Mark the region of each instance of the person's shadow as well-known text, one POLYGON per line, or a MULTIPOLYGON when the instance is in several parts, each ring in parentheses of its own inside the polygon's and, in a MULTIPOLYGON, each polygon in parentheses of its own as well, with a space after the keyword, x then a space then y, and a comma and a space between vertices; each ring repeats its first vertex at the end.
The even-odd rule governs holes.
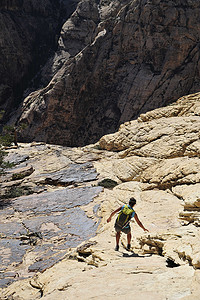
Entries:
POLYGON ((147 257, 152 256, 152 254, 146 255, 140 255, 136 253, 132 250, 127 250, 124 244, 122 243, 124 242, 121 243, 124 248, 127 252, 122 252, 123 256, 124 257, 136 257, 143 258, 149 256, 147 257))
POLYGON ((128 253, 123 252, 123 257, 143 257, 145 256, 138 255, 138 254, 131 251, 130 250, 130 254, 128 253))

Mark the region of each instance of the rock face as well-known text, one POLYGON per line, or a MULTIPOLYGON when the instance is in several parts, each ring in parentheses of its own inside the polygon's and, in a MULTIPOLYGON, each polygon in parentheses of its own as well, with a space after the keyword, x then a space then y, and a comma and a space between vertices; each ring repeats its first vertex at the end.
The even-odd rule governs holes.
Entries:
POLYGON ((56 47, 56 34, 58 34, 61 26, 63 17, 67 18, 76 6, 72 5, 77 1, 65 0, 57 0, 59 1, 45 0, 38 1, 32 0, 15 0, 11 1, 7 0, 2 0, 0 4, 0 26, 1 30, 0 35, 1 44, 0 53, 0 108, 5 110, 4 118, 7 117, 13 106, 17 106, 21 100, 23 92, 30 84, 31 79, 34 77, 56 47))
POLYGON ((121 123, 130 120, 151 109, 169 104, 185 94, 199 91, 199 21, 200 17, 199 2, 192 0, 183 4, 180 0, 167 1, 127 1, 129 0, 111 2, 90 0, 84 0, 79 2, 76 10, 63 26, 58 44, 58 51, 43 71, 43 79, 47 81, 54 75, 52 79, 46 87, 29 95, 25 100, 19 112, 19 122, 27 125, 21 136, 22 141, 29 141, 33 140, 66 145, 82 145, 96 141, 104 134, 116 131, 121 123))
POLYGON ((37 143, 20 145, 18 149, 9 149, 7 158, 18 164, 1 177, 0 244, 0 283, 2 287, 0 294, 1 300, 33 300, 43 298, 47 300, 78 299, 133 299, 142 300, 146 299, 159 300, 167 299, 196 300, 200 298, 200 179, 199 169, 200 93, 182 97, 172 105, 140 115, 138 119, 124 123, 116 133, 103 136, 97 143, 82 147, 74 148, 37 143), (140 219, 149 232, 143 232, 136 223, 131 221, 132 235, 130 252, 126 250, 126 235, 122 233, 119 251, 114 251, 115 243, 114 216, 110 224, 106 221, 111 212, 128 201, 130 197, 136 197, 137 203, 134 208, 140 219), (28 187, 32 189, 32 195, 12 197, 7 191, 11 188, 28 187), (24 163, 28 169, 32 165, 32 172, 13 181, 10 173, 17 174, 25 169, 24 163), (113 188, 101 187, 104 178, 118 182, 113 188))

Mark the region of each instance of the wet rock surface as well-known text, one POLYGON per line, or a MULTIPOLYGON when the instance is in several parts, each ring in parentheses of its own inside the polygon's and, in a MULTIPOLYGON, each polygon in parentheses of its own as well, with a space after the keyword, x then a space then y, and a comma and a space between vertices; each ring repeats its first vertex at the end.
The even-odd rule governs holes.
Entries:
POLYGON ((45 176, 46 177, 45 182, 51 184, 56 185, 60 184, 65 186, 70 185, 74 183, 78 183, 90 181, 98 179, 97 178, 97 174, 95 169, 94 169, 92 164, 88 163, 85 164, 77 165, 78 164, 69 166, 66 170, 59 171, 45 176))
MULTIPOLYGON (((91 182, 96 180, 98 175, 91 162, 83 164, 71 164, 63 170, 46 174, 45 184, 46 188, 38 186, 34 183, 33 190, 38 188, 40 194, 34 193, 27 196, 19 196, 15 198, 4 199, 5 195, 1 195, 0 226, 0 287, 4 287, 14 281, 31 276, 36 272, 42 272, 57 263, 60 259, 64 257, 70 247, 74 247, 95 235, 99 220, 97 214, 95 219, 88 218, 81 207, 89 204, 102 191, 102 187, 96 186, 91 186, 91 182), (32 254, 32 260, 26 266, 26 258, 32 254), (64 188, 59 188, 58 185, 71 185, 70 187, 64 188), (77 186, 87 181, 88 186, 77 186), (47 191, 51 185, 53 190, 47 191), (74 187, 72 183, 78 185, 74 187)), ((2 178, 8 182, 2 183, 2 189, 7 189, 15 184, 12 180, 13 174, 21 174, 30 168, 28 155, 21 155, 17 153, 15 155, 11 154, 6 157, 7 160, 12 159, 16 166, 6 172, 2 178), (25 159, 27 166, 21 167, 25 159)), ((35 169, 31 166, 32 172, 27 172, 19 181, 18 186, 29 179, 31 174, 34 176, 35 169)), ((47 147, 38 148, 44 151, 47 147)), ((34 168, 38 169, 37 164, 34 168)))
POLYGON ((20 155, 19 153, 11 152, 5 157, 4 161, 5 160, 6 162, 10 162, 8 163, 16 165, 23 163, 21 162, 26 162, 24 161, 28 160, 29 156, 27 155, 20 155))

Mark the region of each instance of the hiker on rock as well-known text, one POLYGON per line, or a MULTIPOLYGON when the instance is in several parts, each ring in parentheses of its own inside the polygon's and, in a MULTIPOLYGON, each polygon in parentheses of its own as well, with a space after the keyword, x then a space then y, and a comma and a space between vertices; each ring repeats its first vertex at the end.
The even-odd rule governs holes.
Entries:
POLYGON ((116 240, 116 245, 115 250, 118 251, 119 249, 119 243, 121 232, 121 231, 127 234, 127 250, 130 250, 131 242, 131 236, 130 219, 134 217, 137 223, 144 231, 148 231, 143 225, 140 221, 136 213, 133 208, 133 207, 136 203, 136 201, 134 198, 130 198, 129 203, 128 205, 124 205, 120 207, 111 213, 110 217, 107 220, 107 222, 110 222, 112 217, 118 212, 119 212, 115 222, 116 240))

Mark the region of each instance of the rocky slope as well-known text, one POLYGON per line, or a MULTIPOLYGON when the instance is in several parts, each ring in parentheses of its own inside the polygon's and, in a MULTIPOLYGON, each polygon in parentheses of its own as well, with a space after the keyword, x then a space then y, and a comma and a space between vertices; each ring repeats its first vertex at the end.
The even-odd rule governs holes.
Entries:
POLYGON ((30 82, 48 58, 55 51, 57 40, 56 35, 58 35, 64 18, 68 18, 70 14, 76 6, 76 0, 57 0, 59 1, 45 0, 38 1, 28 0, 25 1, 21 0, 2 0, 0 4, 0 41, 1 39, 0 56, 0 108, 5 110, 4 118, 6 118, 13 107, 18 105, 22 98, 23 92, 30 84, 30 82))
POLYGON ((25 123, 26 127, 21 136, 22 140, 28 142, 33 140, 72 146, 83 145, 95 142, 104 134, 116 131, 121 123, 135 118, 144 112, 171 103, 181 96, 199 91, 199 2, 194 0, 188 1, 175 0, 171 1, 144 1, 140 0, 106 1, 84 0, 79 2, 76 10, 63 26, 59 40, 57 53, 42 71, 42 77, 45 83, 54 75, 54 77, 44 89, 34 92, 27 97, 19 111, 19 123, 25 123))
POLYGON ((124 123, 116 133, 104 136, 95 144, 77 148, 70 148, 36 143, 30 144, 20 144, 19 149, 9 149, 9 160, 13 159, 19 164, 2 176, 1 191, 3 195, 10 186, 24 187, 28 185, 35 194, 2 200, 1 221, 1 285, 6 284, 3 280, 4 275, 8 281, 17 281, 1 290, 0 298, 17 300, 46 299, 95 299, 147 299, 194 300, 200 298, 200 243, 199 217, 200 209, 199 135, 200 129, 200 93, 181 98, 172 105, 141 114, 137 120, 124 123), (133 235, 130 253, 125 249, 126 237, 122 234, 119 252, 114 251, 115 242, 114 217, 111 223, 106 222, 110 212, 127 201, 132 195, 137 199, 136 211, 143 224, 149 229, 149 233, 144 233, 133 221, 131 225, 133 235), (83 236, 84 242, 70 249, 68 242, 76 241, 80 232, 76 235, 73 214, 77 208, 76 213, 81 215, 85 214, 82 225, 90 224, 84 234, 89 233, 89 227, 98 225, 97 235, 90 238, 83 236), (103 188, 97 184, 106 177, 117 182, 115 188, 103 188), (13 254, 12 243, 22 252, 19 256, 13 254), (27 163, 19 168, 22 161, 27 163))

